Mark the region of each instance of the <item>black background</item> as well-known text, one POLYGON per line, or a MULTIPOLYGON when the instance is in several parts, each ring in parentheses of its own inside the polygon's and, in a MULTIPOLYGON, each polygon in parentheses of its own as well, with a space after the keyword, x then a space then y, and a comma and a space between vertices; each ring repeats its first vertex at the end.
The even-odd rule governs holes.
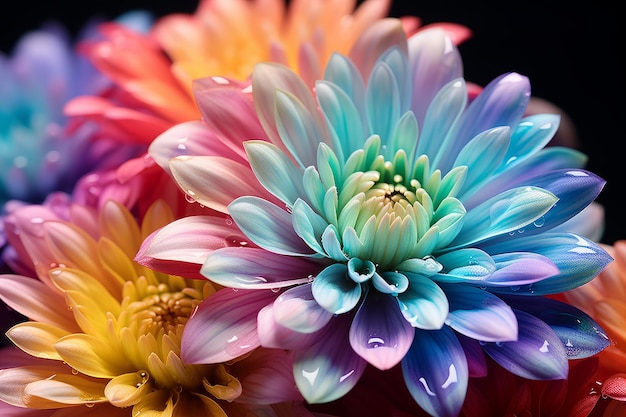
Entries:
MULTIPOLYGON (((605 179, 607 184, 597 200, 605 206, 606 228, 603 240, 607 244, 626 237, 626 222, 622 207, 623 171, 626 164, 622 151, 623 143, 622 122, 626 119, 624 101, 625 96, 623 59, 625 47, 618 35, 618 1, 611 5, 600 2, 559 2, 555 1, 533 2, 507 1, 497 2, 427 1, 395 1, 390 16, 410 15, 419 16, 425 23, 446 21, 464 24, 473 31, 473 37, 459 47, 464 59, 465 79, 483 85, 502 73, 515 71, 530 77, 533 95, 549 100, 563 109, 572 119, 578 131, 580 149, 589 156, 588 169, 605 179)), ((8 54, 19 36, 29 30, 38 28, 45 20, 53 19, 61 22, 74 34, 88 18, 95 16, 113 18, 123 12, 136 8, 150 10, 157 16, 175 12, 193 13, 197 5, 196 0, 96 0, 80 2, 49 1, 36 2, 24 0, 12 3, 10 13, 6 4, 0 14, 0 50, 8 54)))

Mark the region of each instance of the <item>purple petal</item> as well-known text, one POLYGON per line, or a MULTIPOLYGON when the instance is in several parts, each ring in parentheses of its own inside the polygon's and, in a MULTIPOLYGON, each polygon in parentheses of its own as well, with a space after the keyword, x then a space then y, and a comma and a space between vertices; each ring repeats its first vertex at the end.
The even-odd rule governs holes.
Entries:
POLYGON ((290 350, 294 351, 308 348, 322 339, 325 339, 325 335, 329 326, 327 326, 313 333, 301 333, 283 326, 276 321, 274 317, 273 304, 263 308, 259 313, 257 319, 257 330, 261 346, 269 348, 274 348, 290 350))
POLYGON ((501 341, 511 341, 516 340, 518 327, 516 318, 511 308, 499 298, 488 292, 472 286, 459 284, 447 285, 443 284, 442 287, 448 298, 450 305, 450 312, 445 323, 460 333, 473 339, 492 342, 501 341))
POLYGON ((508 253, 497 255, 493 255, 492 258, 495 262, 497 267, 496 271, 484 280, 486 285, 507 286, 516 286, 528 284, 540 281, 558 274, 559 270, 555 264, 548 258, 542 255, 530 252, 525 253, 521 252, 515 253, 508 253))
POLYGON ((332 320, 326 337, 309 347, 295 352, 294 363, 294 373, 297 385, 307 402, 312 404, 329 402, 342 397, 352 389, 361 377, 366 366, 366 361, 354 352, 350 346, 348 338, 348 327, 352 319, 352 315, 342 315, 332 320))
POLYGON ((416 330, 404 317, 400 311, 399 305, 395 297, 372 290, 367 295, 358 310, 350 328, 350 343, 354 351, 375 367, 382 370, 390 369, 401 361, 410 347, 416 330))
POLYGON ((274 319, 282 325, 289 328, 302 333, 310 333, 318 331, 326 325, 332 317, 334 315, 322 307, 316 302, 313 296, 311 288, 311 284, 307 283, 290 288, 281 294, 276 300, 273 305, 274 319))
POLYGON ((201 269, 201 274, 212 281, 227 287, 247 289, 272 289, 309 282, 312 276, 320 270, 321 266, 306 258, 280 255, 258 248, 236 247, 226 247, 213 252, 208 255, 201 269))
POLYGON ((457 337, 463 348, 468 365, 469 376, 473 378, 476 377, 485 377, 488 373, 488 368, 486 358, 481 346, 478 341, 465 336, 461 334, 457 334, 457 337))
POLYGON ((431 331, 416 330, 412 346, 402 362, 402 370, 406 385, 416 402, 428 413, 432 416, 441 417, 457 417, 463 404, 467 390, 469 374, 467 362, 463 348, 452 330, 446 326, 439 330, 431 331))
POLYGON ((265 306, 273 302, 277 294, 269 290, 238 290, 227 288, 219 291, 203 301, 191 316, 186 324, 181 341, 181 352, 184 362, 193 364, 216 363, 227 362, 251 351, 260 346, 260 341, 257 335, 257 314, 265 306))
POLYGON ((531 301, 525 296, 504 296, 505 301, 515 308, 531 314, 549 325, 557 334, 565 348, 568 359, 580 359, 595 355, 610 345, 610 341, 606 334, 598 323, 585 313, 572 305, 548 298, 542 297, 533 297, 531 301))
POLYGON ((522 311, 514 310, 517 317, 519 329, 517 342, 487 343, 483 346, 484 351, 503 367, 513 373, 524 378, 538 380, 567 379, 568 369, 567 355, 563 344, 556 334, 547 324, 535 317, 522 311))

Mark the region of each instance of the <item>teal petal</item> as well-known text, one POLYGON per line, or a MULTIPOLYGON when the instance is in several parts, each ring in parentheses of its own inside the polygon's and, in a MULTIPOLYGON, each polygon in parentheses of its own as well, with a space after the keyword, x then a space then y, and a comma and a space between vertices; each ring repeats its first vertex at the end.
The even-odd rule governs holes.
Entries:
POLYGON ((508 190, 501 194, 488 200, 471 210, 467 212, 463 229, 451 244, 453 246, 467 246, 500 235, 517 231, 545 215, 554 205, 558 200, 552 193, 537 187, 526 186, 508 190))
POLYGON ((395 126, 391 134, 387 144, 390 154, 395 154, 398 150, 403 150, 411 161, 414 159, 417 146, 419 129, 414 115, 411 111, 404 113, 395 126))
POLYGON ((302 171, 293 165, 292 161, 277 147, 269 142, 258 140, 244 142, 244 146, 249 162, 254 173, 258 180, 265 188, 282 201, 291 207, 298 197, 303 195, 304 191, 300 181, 294 180, 302 176, 302 171))
POLYGON ((348 265, 347 273, 348 277, 353 281, 357 283, 361 283, 366 281, 373 277, 376 272, 376 268, 374 263, 368 260, 362 260, 358 258, 353 258, 348 261, 347 267, 348 265))
POLYGON ((318 81, 316 84, 316 93, 317 99, 328 126, 334 148, 341 160, 345 160, 350 154, 361 147, 365 134, 362 127, 363 123, 359 114, 359 111, 349 96, 338 86, 326 81, 318 81))
POLYGON ((369 125, 369 132, 379 135, 382 139, 383 145, 387 142, 397 121, 402 113, 401 110, 401 95, 397 81, 389 66, 381 62, 376 65, 373 70, 367 86, 366 100, 369 125))
POLYGON ((465 282, 479 282, 484 280, 497 270, 496 265, 490 254, 482 250, 474 248, 465 248, 463 249, 455 250, 441 255, 437 257, 438 262, 443 265, 444 271, 433 276, 432 279, 438 282, 456 283, 465 282))
POLYGON ((489 292, 468 285, 452 284, 442 284, 443 289, 447 296, 450 304, 450 312, 446 320, 446 324, 458 332, 473 339, 485 342, 495 342, 512 341, 517 339, 518 326, 516 317, 511 308, 507 303, 489 292))
POLYGON ((367 131, 367 121, 365 117, 365 85, 360 73, 354 63, 347 57, 338 53, 333 53, 330 57, 324 73, 324 80, 331 83, 341 89, 347 96, 354 105, 360 115, 361 124, 356 129, 364 132, 367 131))
POLYGON ((464 186, 468 193, 477 192, 485 181, 498 169, 504 158, 510 143, 510 129, 507 127, 498 127, 482 132, 473 139, 462 149, 454 163, 454 167, 463 166, 472 167, 468 171, 464 186))
POLYGON ((348 259, 346 255, 343 251, 341 242, 339 241, 337 229, 332 224, 327 226, 322 235, 321 240, 322 246, 327 256, 337 262, 344 262, 348 259))
POLYGON ((427 276, 431 276, 441 271, 443 267, 441 263, 434 258, 429 256, 430 257, 418 258, 412 258, 405 261, 398 265, 396 269, 401 272, 405 272, 427 276))
MULTIPOLYGON (((466 84, 463 79, 459 78, 451 81, 440 90, 434 97, 428 108, 423 121, 422 129, 417 149, 417 155, 426 155, 434 163, 441 158, 440 154, 445 153, 446 149, 442 145, 443 141, 452 129, 453 126, 466 106, 468 101, 468 96, 466 84)), ((420 119, 417 119, 419 127, 420 119)))
POLYGON ((326 256, 326 252, 321 244, 323 234, 328 224, 325 219, 316 213, 306 202, 301 199, 297 199, 293 205, 292 214, 292 221, 293 227, 298 236, 302 238, 307 245, 318 253, 322 255, 326 256))
MULTIPOLYGON (((552 114, 539 114, 532 115, 521 120, 512 133, 509 147, 503 161, 505 162, 500 170, 508 169, 543 149, 554 136, 559 126, 560 115, 552 114)), ((574 167, 577 165, 570 165, 574 167)))
MULTIPOLYGON (((380 56, 380 62, 384 62, 391 71, 398 87, 398 91, 400 95, 400 111, 402 115, 409 109, 411 102, 411 91, 412 83, 409 76, 407 55, 405 50, 397 46, 393 46, 380 56)), ((371 83, 372 78, 370 78, 371 83)))
POLYGON ((344 264, 334 264, 327 267, 316 276, 312 285, 312 292, 318 304, 333 314, 340 314, 348 312, 355 308, 361 296, 361 285, 347 278, 347 266, 344 264))
POLYGON ((315 167, 311 166, 306 168, 303 174, 303 188, 308 201, 316 212, 323 213, 323 203, 326 190, 321 180, 319 173, 315 167))
POLYGON ((291 93, 277 89, 275 93, 275 115, 276 127, 283 143, 290 153, 303 169, 315 164, 315 157, 319 142, 323 141, 323 134, 316 124, 316 119, 312 116, 307 108, 291 93))
POLYGON ((292 215, 285 210, 261 198, 248 196, 238 198, 229 205, 229 212, 235 222, 249 239, 259 246, 277 254, 300 255, 311 255, 311 248, 295 233, 292 223, 292 215))
POLYGON ((402 314, 411 325, 418 328, 426 330, 437 330, 442 327, 449 312, 449 305, 448 300, 443 290, 435 283, 430 279, 420 275, 406 273, 406 275, 410 282, 409 287, 405 292, 398 294, 398 300, 402 314))
POLYGON ((372 278, 372 283, 376 289, 381 293, 388 294, 395 296, 406 291, 409 287, 409 281, 406 275, 396 272, 387 272, 375 273, 372 278))

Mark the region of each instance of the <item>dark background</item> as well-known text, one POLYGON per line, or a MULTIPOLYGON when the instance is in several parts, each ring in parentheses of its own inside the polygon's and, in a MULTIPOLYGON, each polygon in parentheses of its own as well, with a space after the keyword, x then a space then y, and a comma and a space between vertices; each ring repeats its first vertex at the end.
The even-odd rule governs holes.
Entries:
MULTIPOLYGON (((588 169, 605 179, 607 184, 597 200, 605 206, 606 219, 604 243, 612 243, 617 239, 626 238, 626 219, 621 206, 622 192, 626 189, 622 182, 626 160, 623 156, 623 133, 617 129, 625 119, 624 68, 622 63, 625 47, 618 37, 618 1, 613 5, 597 2, 559 2, 555 1, 533 2, 503 1, 498 3, 451 1, 404 1, 396 0, 389 15, 396 16, 407 14, 421 17, 425 23, 446 21, 464 24, 473 30, 473 38, 460 46, 467 80, 483 85, 502 73, 515 71, 530 77, 533 95, 550 101, 562 108, 572 119, 577 129, 581 150, 589 156, 588 169)), ((84 2, 22 1, 10 3, 13 9, 10 13, 6 8, 0 13, 0 51, 9 52, 19 36, 28 30, 35 29, 46 20, 53 19, 61 22, 74 34, 85 20, 94 16, 113 18, 123 12, 136 8, 150 10, 157 16, 175 12, 193 13, 198 3, 194 0, 95 0, 84 2)))

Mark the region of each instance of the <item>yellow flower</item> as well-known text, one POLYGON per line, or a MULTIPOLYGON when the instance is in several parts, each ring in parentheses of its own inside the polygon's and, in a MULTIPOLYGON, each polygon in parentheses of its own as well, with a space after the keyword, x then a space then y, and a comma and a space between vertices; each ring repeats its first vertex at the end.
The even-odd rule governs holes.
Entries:
POLYGON ((73 207, 74 223, 58 220, 37 221, 43 218, 33 216, 41 206, 26 207, 22 215, 21 236, 41 279, 7 274, 0 276, 0 299, 30 319, 11 328, 7 333, 11 341, 32 359, 0 370, 0 400, 17 407, 40 409, 74 408, 65 412, 63 416, 105 415, 110 416, 211 416, 278 415, 270 404, 301 398, 295 389, 289 359, 284 351, 260 349, 226 363, 203 365, 187 365, 180 358, 181 335, 186 323, 198 304, 218 290, 207 280, 196 280, 155 272, 132 261, 143 239, 159 227, 173 220, 172 212, 159 200, 149 209, 140 227, 128 209, 110 200, 98 215, 90 209, 73 207), (274 387, 277 392, 268 396, 263 383, 274 387))

